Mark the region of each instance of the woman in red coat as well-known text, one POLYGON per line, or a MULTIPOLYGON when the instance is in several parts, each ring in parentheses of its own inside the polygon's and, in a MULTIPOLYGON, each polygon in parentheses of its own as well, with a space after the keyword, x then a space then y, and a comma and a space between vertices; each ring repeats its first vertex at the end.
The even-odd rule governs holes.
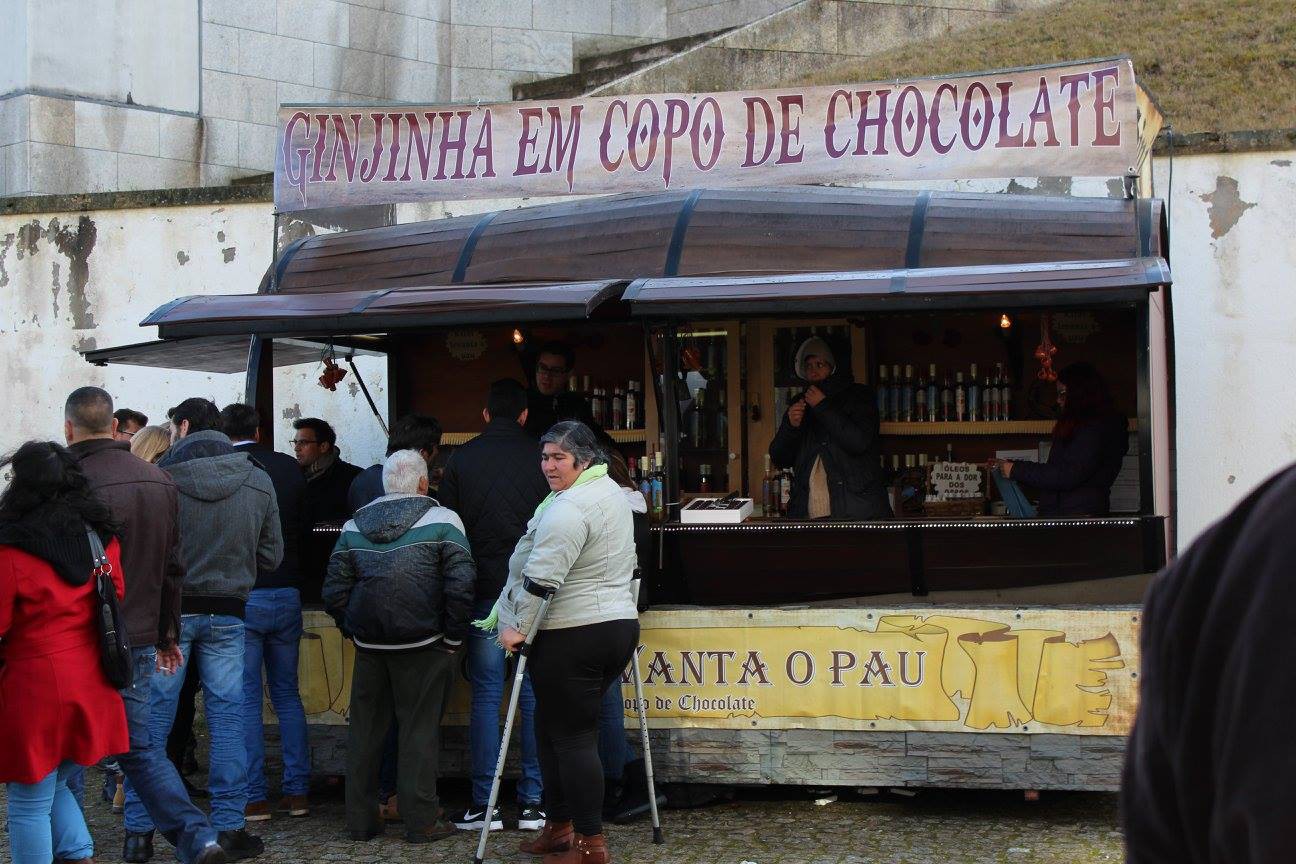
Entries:
POLYGON ((56 858, 67 862, 91 860, 94 846, 81 812, 65 782, 76 765, 91 766, 105 756, 130 750, 122 699, 102 671, 95 613, 93 565, 87 531, 92 526, 106 546, 118 597, 125 595, 117 542, 108 507, 94 497, 76 461, 65 448, 50 442, 28 442, 0 464, 12 470, 12 482, 0 497, 0 742, 0 782, 7 782, 9 835, 13 864, 47 864, 56 858))

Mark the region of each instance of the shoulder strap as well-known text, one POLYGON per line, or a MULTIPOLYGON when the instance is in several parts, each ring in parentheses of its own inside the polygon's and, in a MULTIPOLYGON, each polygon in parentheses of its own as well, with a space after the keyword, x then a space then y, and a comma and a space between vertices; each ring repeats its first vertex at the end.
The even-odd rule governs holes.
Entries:
POLYGON ((98 575, 102 572, 110 572, 110 567, 107 555, 101 540, 94 529, 87 525, 87 536, 91 552, 94 575, 98 575))

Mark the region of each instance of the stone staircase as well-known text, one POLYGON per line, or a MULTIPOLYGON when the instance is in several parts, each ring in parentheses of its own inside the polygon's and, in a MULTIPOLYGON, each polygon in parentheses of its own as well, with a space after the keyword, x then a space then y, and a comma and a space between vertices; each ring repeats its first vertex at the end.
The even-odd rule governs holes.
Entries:
POLYGON ((577 71, 571 74, 512 85, 514 100, 530 100, 572 98, 626 77, 666 59, 708 42, 738 28, 726 28, 718 30, 675 38, 577 59, 577 71))

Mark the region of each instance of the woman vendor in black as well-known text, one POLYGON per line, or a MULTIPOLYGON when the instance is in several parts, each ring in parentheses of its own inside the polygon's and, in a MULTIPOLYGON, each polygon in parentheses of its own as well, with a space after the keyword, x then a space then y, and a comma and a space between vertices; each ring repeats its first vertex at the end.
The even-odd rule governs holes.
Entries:
POLYGON ((838 369, 831 348, 825 340, 817 336, 807 339, 798 349, 795 366, 798 377, 807 382, 807 389, 788 409, 768 450, 772 461, 778 467, 792 467, 794 474, 788 513, 794 519, 872 520, 890 518, 891 512, 882 481, 880 466, 879 419, 874 392, 868 386, 856 383, 848 368, 838 369))

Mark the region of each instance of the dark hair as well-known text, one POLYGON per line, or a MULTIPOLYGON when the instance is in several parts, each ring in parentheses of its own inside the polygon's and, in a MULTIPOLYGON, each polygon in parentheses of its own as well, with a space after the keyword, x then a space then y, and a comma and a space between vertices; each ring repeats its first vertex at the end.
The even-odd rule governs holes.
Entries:
POLYGON ((1104 380, 1095 367, 1086 362, 1076 362, 1062 369, 1058 376, 1058 382, 1066 387, 1067 391, 1065 403, 1060 416, 1054 428, 1053 434, 1054 440, 1067 440, 1073 437, 1080 425, 1090 420, 1115 414, 1115 407, 1110 393, 1104 380))
POLYGON ((67 398, 65 405, 65 419, 72 422, 73 427, 94 433, 106 433, 110 431, 113 417, 113 402, 111 396, 102 388, 90 386, 75 389, 67 398))
POLYGON ((253 440, 260 425, 260 417, 255 408, 245 403, 232 403, 221 410, 219 416, 219 427, 231 440, 240 441, 253 440))
MULTIPOLYGON (((400 450, 410 449, 432 454, 439 445, 442 435, 442 428, 437 418, 420 414, 408 414, 398 419, 391 427, 386 455, 390 456, 400 450)), ((320 435, 320 441, 325 439, 320 435)))
POLYGON ((188 434, 218 429, 220 424, 220 416, 216 404, 210 400, 199 397, 194 397, 185 400, 167 412, 168 418, 177 429, 182 422, 187 421, 189 425, 188 434))
POLYGON ((549 354, 558 355, 563 357, 568 371, 575 367, 575 354, 574 350, 571 346, 564 342, 556 340, 552 340, 546 342, 538 347, 535 357, 536 364, 539 362, 539 357, 544 354, 549 354))
POLYGON ((589 466, 608 463, 607 453, 591 429, 580 421, 568 420, 555 423, 541 438, 541 443, 553 443, 563 451, 571 455, 575 464, 589 466))
POLYGON ((527 392, 525 387, 514 379, 506 378, 494 381, 490 386, 487 399, 486 408, 492 418, 501 418, 515 421, 527 407, 527 392))
POLYGON ((620 452, 612 449, 605 449, 605 453, 608 467, 608 476, 621 487, 633 490, 637 489, 633 482, 625 459, 620 452))
POLYGON ((301 418, 293 422, 293 430, 310 429, 315 435, 318 442, 328 443, 331 447, 336 447, 336 434, 332 426, 321 418, 301 418))
POLYGON ((0 461, 0 469, 9 468, 12 472, 12 479, 0 498, 0 522, 7 523, 19 521, 34 511, 53 506, 50 516, 70 517, 68 526, 53 526, 77 530, 78 520, 88 523, 102 535, 117 534, 119 529, 113 520, 109 507, 93 494, 88 480, 75 457, 64 447, 52 442, 28 441, 0 461))
POLYGON ((128 423, 133 423, 142 428, 148 425, 148 418, 144 413, 127 408, 122 408, 113 412, 113 416, 118 420, 119 428, 123 427, 128 423))

